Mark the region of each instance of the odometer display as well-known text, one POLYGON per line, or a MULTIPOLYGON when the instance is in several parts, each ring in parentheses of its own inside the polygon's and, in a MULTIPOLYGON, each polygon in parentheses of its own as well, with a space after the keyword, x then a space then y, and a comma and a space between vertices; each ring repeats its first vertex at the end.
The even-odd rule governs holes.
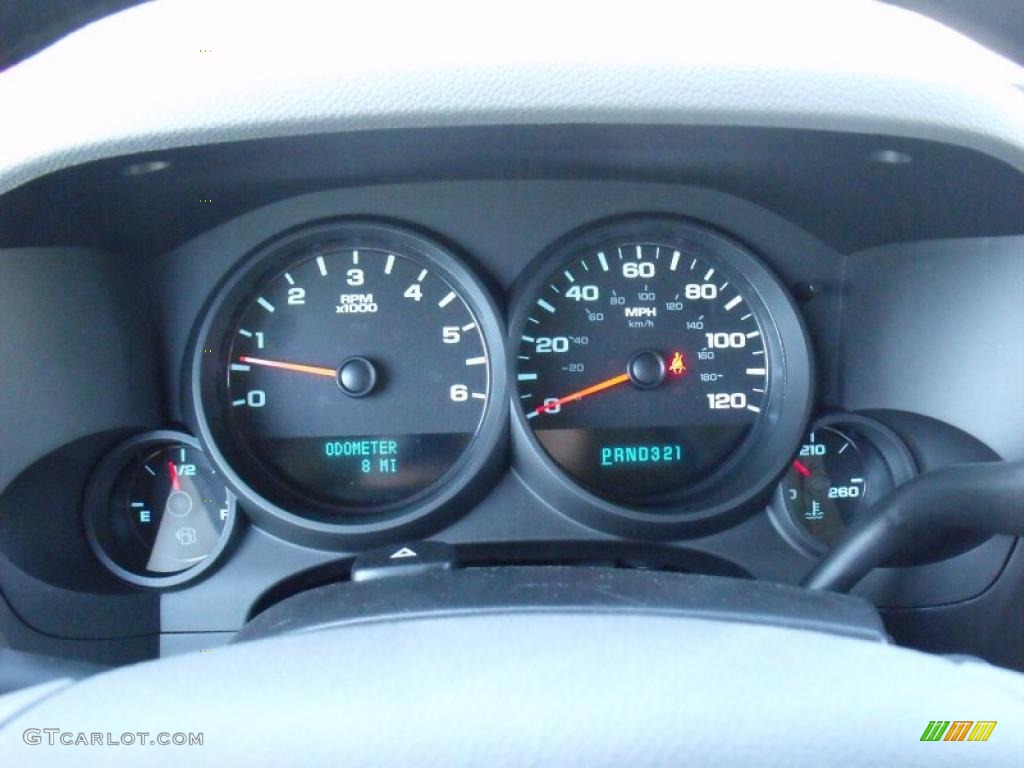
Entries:
POLYGON ((430 242, 400 230, 368 225, 347 225, 290 238, 274 249, 228 291, 221 310, 214 312, 210 353, 220 359, 201 362, 200 388, 209 424, 209 437, 234 473, 243 494, 292 514, 332 523, 404 509, 440 488, 464 461, 486 415, 492 383, 490 351, 474 303, 479 304, 482 293, 471 296, 453 273, 453 260, 430 242))
POLYGON ((578 248, 571 247, 527 296, 515 328, 517 397, 522 414, 542 448, 560 468, 588 490, 604 498, 627 504, 661 504, 680 499, 706 482, 740 452, 767 411, 773 360, 765 341, 762 320, 767 316, 761 299, 741 274, 710 251, 663 227, 648 233, 591 239, 578 248))

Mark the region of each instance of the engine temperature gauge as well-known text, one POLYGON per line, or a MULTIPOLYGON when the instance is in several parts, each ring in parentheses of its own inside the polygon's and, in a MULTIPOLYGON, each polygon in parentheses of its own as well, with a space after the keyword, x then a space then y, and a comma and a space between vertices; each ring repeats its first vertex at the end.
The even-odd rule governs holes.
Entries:
POLYGON ((916 474, 915 463, 907 447, 894 432, 874 418, 858 414, 838 413, 818 419, 810 428, 780 483, 776 501, 769 509, 777 527, 793 545, 809 554, 820 554, 835 544, 858 517, 871 514, 873 503, 916 474))
POLYGON ((866 495, 867 485, 864 459, 854 438, 835 427, 824 427, 811 431, 799 451, 783 481, 783 494, 795 519, 815 539, 829 546, 845 530, 859 509, 866 495))
POLYGON ((87 530, 94 550, 101 561, 118 577, 141 586, 170 586, 193 578, 211 563, 228 538, 235 513, 235 499, 192 438, 179 433, 163 432, 140 436, 119 447, 101 464, 91 487, 87 510, 87 530))

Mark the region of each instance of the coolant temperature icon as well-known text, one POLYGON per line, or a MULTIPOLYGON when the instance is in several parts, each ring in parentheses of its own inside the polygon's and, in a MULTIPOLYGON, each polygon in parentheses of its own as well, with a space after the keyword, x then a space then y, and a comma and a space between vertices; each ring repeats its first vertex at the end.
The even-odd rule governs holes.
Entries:
POLYGON ((809 520, 819 520, 824 517, 820 501, 813 500, 809 511, 805 513, 805 518, 809 520))

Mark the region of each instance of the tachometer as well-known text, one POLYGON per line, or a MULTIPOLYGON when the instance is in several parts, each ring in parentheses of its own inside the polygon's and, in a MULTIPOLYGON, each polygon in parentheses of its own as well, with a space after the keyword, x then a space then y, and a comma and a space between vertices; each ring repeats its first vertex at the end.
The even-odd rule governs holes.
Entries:
POLYGON ((195 390, 201 404, 199 429, 228 467, 242 497, 279 515, 333 524, 353 524, 436 507, 473 478, 465 465, 487 460, 499 429, 492 404, 495 387, 501 392, 502 370, 492 356, 501 343, 494 311, 481 287, 440 246, 407 231, 368 223, 346 223, 304 231, 274 244, 228 286, 200 334, 205 352, 197 352, 195 390), (483 431, 484 445, 468 453, 483 431))
POLYGON ((522 423, 548 459, 588 494, 619 505, 670 513, 720 497, 727 488, 763 489, 784 464, 798 436, 809 405, 809 363, 805 338, 792 305, 772 276, 740 246, 702 228, 666 219, 642 219, 608 225, 557 245, 538 275, 523 289, 514 323, 516 402, 522 423), (768 453, 772 444, 788 447, 776 456, 768 453))

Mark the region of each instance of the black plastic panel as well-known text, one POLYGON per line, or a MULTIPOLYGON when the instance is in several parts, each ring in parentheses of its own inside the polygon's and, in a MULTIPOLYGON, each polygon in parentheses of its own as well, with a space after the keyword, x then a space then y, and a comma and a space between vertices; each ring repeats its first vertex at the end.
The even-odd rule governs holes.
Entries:
POLYGON ((869 250, 849 256, 843 314, 841 377, 843 405, 850 410, 885 408, 919 413, 951 424, 975 436, 1007 460, 1024 459, 1024 413, 1020 406, 1024 377, 1024 237, 903 244, 869 250))
POLYGON ((158 253, 252 208, 295 195, 335 187, 448 180, 580 179, 633 180, 699 186, 751 199, 845 252, 894 241, 1024 233, 1024 180, 1012 167, 978 152, 933 142, 881 136, 790 129, 636 125, 552 125, 380 130, 250 141, 187 148, 89 163, 35 181, 6 195, 0 208, 0 246, 75 244, 126 252, 158 253), (151 175, 122 176, 127 165, 153 159, 172 162, 168 171, 151 175), (874 153, 889 150, 910 157, 910 163, 886 163, 873 160, 874 153))
POLYGON ((80 437, 121 427, 157 426, 161 418, 162 391, 156 375, 157 329, 137 280, 139 273, 129 260, 90 250, 74 248, 0 250, 0 479, 0 493, 19 472, 42 456, 80 437))
POLYGON ((774 584, 745 582, 702 575, 626 571, 591 567, 506 567, 434 572, 374 581, 366 584, 335 584, 308 591, 270 607, 251 621, 238 635, 238 641, 259 639, 285 633, 317 630, 368 622, 470 614, 560 611, 587 613, 613 612, 681 616, 779 626, 797 630, 820 631, 884 643, 887 637, 876 612, 868 602, 842 595, 812 592, 774 584))
POLYGON ((82 513, 82 491, 91 471, 102 456, 123 438, 123 432, 96 434, 74 442, 36 462, 0 495, 0 588, 14 613, 32 630, 55 636, 92 640, 152 634, 159 630, 158 595, 130 588, 119 581, 99 563, 87 544, 82 513))
MULTIPOLYGON (((182 425, 182 369, 195 321, 216 285, 252 247, 287 228, 326 216, 381 216, 412 224, 454 244, 500 301, 538 252, 573 229, 603 218, 640 212, 690 217, 740 240, 797 295, 817 362, 817 411, 874 409, 906 441, 923 469, 997 454, 1024 459, 1024 413, 1017 407, 1024 370, 1024 236, 1024 186, 1021 175, 989 157, 939 144, 825 133, 707 128, 552 126, 359 133, 180 149, 159 156, 173 163, 165 173, 127 177, 120 171, 139 156, 87 164, 31 183, 0 198, 0 338, 0 585, 13 609, 1 615, 0 631, 21 648, 47 635, 82 638, 75 652, 60 638, 41 643, 58 654, 105 661, 156 653, 155 631, 164 632, 164 648, 196 647, 237 630, 260 602, 345 577, 356 551, 328 551, 295 545, 247 525, 221 568, 207 579, 159 595, 140 593, 112 582, 80 542, 80 494, 89 472, 116 434, 182 425), (870 159, 878 148, 904 151, 913 162, 887 165, 870 159)), ((493 489, 436 535, 476 564, 615 562, 621 566, 723 574, 796 584, 814 562, 785 541, 762 513, 711 535, 643 543, 600 532, 558 514, 502 458, 493 489)), ((1018 616, 1024 572, 1006 563, 1013 542, 996 538, 952 560, 873 574, 861 589, 881 606, 944 606, 889 614, 901 640, 942 650, 972 649, 1005 663, 1024 664, 1019 641, 1001 641, 978 607, 991 604, 1002 622, 1018 616)))

